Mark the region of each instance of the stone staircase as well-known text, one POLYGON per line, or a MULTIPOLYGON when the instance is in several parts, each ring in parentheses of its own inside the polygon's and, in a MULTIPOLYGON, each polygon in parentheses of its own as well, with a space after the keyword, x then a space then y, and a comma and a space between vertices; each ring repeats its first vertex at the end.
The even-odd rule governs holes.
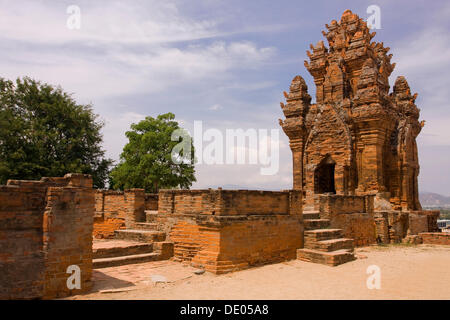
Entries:
POLYGON ((101 268, 154 261, 165 260, 173 257, 173 243, 166 241, 166 233, 162 231, 158 231, 158 223, 136 222, 133 229, 115 230, 115 240, 98 242, 93 247, 93 268, 101 268))
POLYGON ((342 229, 330 229, 330 220, 326 219, 321 219, 318 211, 309 211, 303 213, 303 218, 305 230, 304 233, 304 248, 297 250, 297 259, 304 261, 324 264, 331 266, 336 266, 350 261, 355 260, 354 251, 354 243, 352 239, 342 238, 342 229))

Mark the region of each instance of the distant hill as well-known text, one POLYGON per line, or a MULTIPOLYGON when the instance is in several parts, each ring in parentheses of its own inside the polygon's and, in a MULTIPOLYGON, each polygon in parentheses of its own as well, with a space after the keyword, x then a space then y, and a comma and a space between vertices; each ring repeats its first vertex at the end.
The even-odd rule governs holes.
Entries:
POLYGON ((442 195, 436 193, 432 193, 424 192, 425 193, 420 193, 419 198, 422 206, 425 207, 450 207, 450 197, 442 195))

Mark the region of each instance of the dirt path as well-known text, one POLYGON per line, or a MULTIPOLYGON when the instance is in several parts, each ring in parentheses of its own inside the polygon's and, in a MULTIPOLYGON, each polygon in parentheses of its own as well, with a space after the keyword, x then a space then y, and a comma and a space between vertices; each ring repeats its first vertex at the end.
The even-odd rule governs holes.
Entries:
POLYGON ((192 268, 170 261, 150 263, 95 270, 95 290, 121 288, 122 292, 97 292, 82 296, 73 297, 70 299, 450 299, 450 247, 422 245, 413 247, 397 245, 384 247, 371 247, 356 249, 360 259, 334 268, 321 265, 303 262, 297 260, 255 268, 229 274, 217 276, 210 274, 195 275, 192 268), (381 271, 381 289, 368 289, 366 283, 369 276, 366 271, 369 265, 377 265, 381 271))

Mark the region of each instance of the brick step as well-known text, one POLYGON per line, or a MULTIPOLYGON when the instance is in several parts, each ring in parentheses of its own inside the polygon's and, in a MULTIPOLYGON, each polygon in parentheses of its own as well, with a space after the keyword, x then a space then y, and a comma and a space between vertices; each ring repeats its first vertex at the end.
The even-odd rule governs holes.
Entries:
POLYGON ((166 235, 164 232, 158 231, 145 230, 131 229, 126 229, 124 230, 116 230, 115 233, 115 239, 119 239, 142 242, 154 242, 165 241, 166 235))
POLYGON ((148 223, 136 223, 134 224, 136 229, 139 230, 148 230, 153 231, 157 230, 157 224, 155 223, 150 223, 146 222, 148 223))
POLYGON ((97 248, 93 248, 93 259, 99 259, 117 257, 121 256, 141 254, 152 253, 154 249, 153 247, 153 243, 142 243, 138 244, 132 243, 129 245, 122 245, 113 247, 97 248))
POLYGON ((297 249, 297 259, 304 261, 323 264, 330 266, 336 266, 356 259, 353 253, 348 250, 339 250, 331 252, 326 252, 310 249, 303 248, 305 249, 297 249))
POLYGON ((314 242, 333 239, 342 238, 342 229, 317 229, 315 230, 308 230, 304 232, 305 243, 308 242, 314 242))
POLYGON ((352 251, 354 250, 354 240, 352 239, 343 238, 339 238, 337 239, 333 239, 320 241, 316 241, 305 243, 305 248, 307 249, 320 250, 318 251, 330 252, 344 249, 352 251))
POLYGON ((164 259, 161 253, 157 252, 152 252, 154 253, 150 253, 122 256, 105 258, 93 259, 93 268, 95 269, 102 268, 132 264, 148 262, 153 261, 163 260, 164 259))
POLYGON ((319 211, 303 211, 303 217, 304 221, 306 219, 320 219, 320 216, 319 211))
POLYGON ((330 220, 328 219, 304 219, 304 224, 305 230, 309 230, 322 229, 328 228, 330 224, 330 220))
POLYGON ((147 223, 152 223, 156 222, 156 218, 158 215, 158 211, 150 210, 145 210, 146 220, 147 223))

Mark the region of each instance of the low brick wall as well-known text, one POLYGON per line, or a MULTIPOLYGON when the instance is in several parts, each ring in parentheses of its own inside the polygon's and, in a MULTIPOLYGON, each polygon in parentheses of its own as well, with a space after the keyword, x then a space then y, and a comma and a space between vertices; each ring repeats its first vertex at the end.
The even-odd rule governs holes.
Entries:
POLYGON ((366 213, 351 213, 347 214, 335 214, 331 220, 331 228, 342 229, 342 233, 345 238, 349 238, 354 240, 355 246, 365 246, 377 243, 377 232, 376 227, 375 220, 373 216, 366 213))
POLYGON ((220 189, 216 190, 209 189, 207 190, 164 190, 160 191, 159 196, 158 211, 162 214, 173 214, 171 213, 193 215, 199 214, 206 215, 243 215, 286 214, 289 210, 289 192, 282 192, 243 190, 224 190, 220 189))
POLYGON ((95 196, 95 217, 93 235, 95 238, 102 239, 114 238, 114 231, 128 227, 132 229, 135 222, 145 222, 145 210, 158 210, 158 194, 146 194, 143 189, 132 189, 124 191, 102 190, 97 190, 95 196))
POLYGON ((382 243, 401 243, 406 236, 415 236, 424 232, 434 232, 437 228, 437 218, 439 215, 439 211, 413 211, 409 212, 395 211, 389 211, 385 212, 377 212, 374 214, 377 233, 377 242, 382 243))
POLYGON ((416 235, 422 232, 433 232, 437 230, 437 219, 439 216, 439 211, 413 211, 409 212, 399 211, 374 211, 374 205, 375 195, 356 196, 334 195, 320 195, 320 217, 326 219, 330 219, 332 228, 342 229, 344 237, 354 239, 356 246, 363 246, 376 243, 400 243, 407 236, 411 236, 416 235))
POLYGON ((420 233, 427 232, 429 231, 428 218, 426 215, 423 215, 415 213, 409 213, 408 218, 409 218, 408 225, 408 233, 411 235, 416 235, 420 233))
POLYGON ((95 203, 91 177, 77 174, 69 174, 62 178, 44 178, 40 181, 23 181, 9 180, 7 186, 0 186, 0 299, 30 299, 43 298, 48 299, 86 292, 90 287, 90 283, 92 268, 92 227, 95 203), (66 283, 69 276, 66 272, 69 265, 77 265, 81 270, 81 290, 68 290, 66 283))
POLYGON ((97 190, 95 195, 96 205, 96 216, 100 216, 106 219, 111 219, 109 218, 117 219, 121 219, 125 220, 127 209, 127 205, 125 197, 125 193, 121 191, 103 190, 97 190))
POLYGON ((158 210, 158 194, 145 194, 145 210, 150 210, 154 211, 158 210))
POLYGON ((126 229, 125 222, 123 219, 113 219, 115 218, 106 219, 95 217, 93 227, 93 237, 97 239, 113 239, 115 236, 114 230, 119 230, 126 229))
POLYGON ((190 262, 194 265, 215 273, 223 273, 243 269, 251 266, 288 260, 296 258, 296 249, 303 247, 303 227, 301 211, 301 193, 294 191, 277 192, 236 190, 164 190, 159 193, 159 212, 158 216, 161 221, 165 219, 171 223, 170 238, 174 243, 174 255, 176 259, 190 262))
POLYGON ((342 229, 343 237, 353 239, 356 246, 363 246, 376 243, 377 241, 377 228, 373 214, 374 202, 374 196, 372 195, 359 196, 343 195, 320 195, 319 205, 321 218, 325 219, 329 219, 332 228, 342 229))
POLYGON ((375 196, 371 195, 360 196, 332 195, 320 195, 320 206, 320 211, 321 217, 327 219, 331 219, 334 215, 338 214, 361 213, 366 213, 373 214, 373 205, 375 196))
POLYGON ((444 232, 429 232, 427 233, 420 233, 419 235, 422 239, 424 244, 445 245, 450 245, 450 233, 444 232))

